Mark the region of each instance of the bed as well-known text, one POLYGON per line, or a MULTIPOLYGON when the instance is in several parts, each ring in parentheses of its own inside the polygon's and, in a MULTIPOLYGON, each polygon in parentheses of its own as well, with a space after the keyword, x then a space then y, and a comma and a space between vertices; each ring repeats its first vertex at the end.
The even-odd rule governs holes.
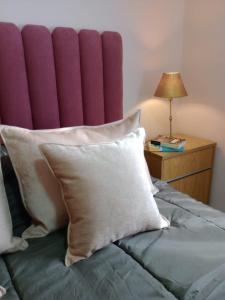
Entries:
MULTIPOLYGON (((149 231, 119 240, 98 251, 88 259, 79 262, 68 268, 64 264, 63 258, 66 250, 66 229, 61 229, 44 237, 29 240, 29 247, 24 251, 0 256, 0 283, 8 290, 3 299, 43 300, 48 299, 82 299, 86 300, 109 299, 172 299, 210 299, 214 300, 225 299, 225 214, 200 203, 173 189, 166 183, 152 178, 159 191, 155 196, 159 210, 170 222, 170 229, 149 231)), ((47 28, 40 26, 27 25, 20 31, 14 24, 0 23, 0 111, 2 124, 18 126, 33 129, 55 128, 85 124, 96 125, 115 121, 122 118, 122 43, 121 36, 114 32, 99 33, 93 30, 81 30, 79 34, 70 28, 55 28, 51 34, 47 28)), ((13 170, 9 166, 10 162, 5 161, 5 183, 11 211, 15 234, 20 235, 29 223, 29 218, 22 206, 18 187, 13 170)))

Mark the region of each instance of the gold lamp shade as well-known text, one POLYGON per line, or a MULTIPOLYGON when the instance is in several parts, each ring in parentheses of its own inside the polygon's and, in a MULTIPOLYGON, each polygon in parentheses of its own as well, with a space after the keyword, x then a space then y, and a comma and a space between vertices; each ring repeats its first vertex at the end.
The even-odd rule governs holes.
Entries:
POLYGON ((167 73, 163 73, 160 81, 156 90, 154 94, 154 96, 162 98, 169 98, 167 99, 182 97, 187 96, 187 93, 182 80, 181 76, 179 72, 169 72, 167 73))
POLYGON ((183 97, 188 95, 184 86, 181 76, 179 72, 170 72, 166 73, 163 73, 157 88, 154 94, 155 97, 165 98, 169 99, 170 103, 170 113, 169 117, 170 125, 170 132, 169 136, 172 140, 173 139, 172 130, 172 102, 173 98, 183 97))

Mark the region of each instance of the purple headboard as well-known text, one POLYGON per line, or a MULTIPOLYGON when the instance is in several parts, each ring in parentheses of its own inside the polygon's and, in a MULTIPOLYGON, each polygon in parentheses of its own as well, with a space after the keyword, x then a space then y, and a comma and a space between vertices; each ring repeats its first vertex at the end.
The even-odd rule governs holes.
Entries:
POLYGON ((45 26, 27 25, 21 31, 12 23, 0 23, 0 111, 1 123, 33 129, 46 129, 77 125, 95 125, 114 121, 122 118, 122 43, 121 36, 115 32, 105 32, 101 34, 94 30, 81 30, 78 34, 73 28, 56 27, 51 34, 45 26))

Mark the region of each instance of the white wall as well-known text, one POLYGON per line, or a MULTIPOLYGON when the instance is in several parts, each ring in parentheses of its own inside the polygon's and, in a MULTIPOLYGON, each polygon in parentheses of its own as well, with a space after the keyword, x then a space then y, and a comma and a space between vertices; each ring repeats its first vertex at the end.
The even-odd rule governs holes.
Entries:
POLYGON ((124 45, 124 111, 127 112, 131 110, 138 104, 142 103, 141 105, 144 109, 143 120, 143 124, 146 128, 153 135, 160 132, 164 132, 168 125, 168 103, 165 101, 156 100, 145 101, 153 96, 152 95, 160 77, 162 71, 169 70, 179 70, 181 66, 183 18, 183 0, 71 0, 0 0, 0 21, 10 21, 21 26, 28 23, 45 25, 51 28, 58 26, 70 26, 77 29, 84 28, 93 28, 100 31, 107 30, 113 30, 118 31, 122 34, 124 45))
POLYGON ((211 205, 225 211, 225 34, 224 30, 225 26, 225 0, 186 0, 185 5, 183 47, 183 77, 190 97, 175 100, 175 121, 176 131, 192 134, 196 136, 203 137, 214 140, 218 143, 216 155, 211 197, 211 205))

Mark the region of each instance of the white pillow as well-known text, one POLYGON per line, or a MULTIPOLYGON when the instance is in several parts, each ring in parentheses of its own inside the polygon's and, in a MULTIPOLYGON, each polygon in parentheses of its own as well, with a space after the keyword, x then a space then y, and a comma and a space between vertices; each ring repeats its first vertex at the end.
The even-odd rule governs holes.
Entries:
MULTIPOLYGON (((23 238, 30 238, 44 236, 49 233, 67 225, 68 219, 63 202, 61 197, 59 184, 54 177, 43 159, 39 149, 39 145, 47 142, 65 144, 74 144, 72 145, 95 143, 110 141, 121 137, 138 128, 140 121, 140 110, 125 119, 119 121, 98 126, 84 126, 46 130, 31 130, 8 126, 5 126, 2 131, 2 137, 7 149, 17 176, 24 205, 30 215, 34 221, 32 225, 23 234, 23 238)), ((155 193, 155 188, 151 182, 152 189, 155 193)))
POLYGON ((144 156, 144 143, 145 133, 143 127, 119 140, 112 142, 88 145, 73 146, 53 144, 46 144, 39 146, 48 162, 50 167, 61 185, 64 200, 70 220, 68 228, 68 248, 65 261, 68 267, 73 263, 88 257, 98 250, 110 243, 129 235, 148 230, 160 229, 169 226, 169 222, 161 216, 151 191, 150 176, 148 170, 146 170, 146 162, 144 156))
POLYGON ((0 286, 0 298, 2 298, 6 293, 6 289, 4 287, 0 286))
POLYGON ((28 245, 27 242, 22 239, 18 237, 13 237, 12 230, 12 222, 8 204, 8 202, 5 190, 2 171, 1 164, 0 162, 0 254, 3 253, 8 253, 26 249, 28 245))

